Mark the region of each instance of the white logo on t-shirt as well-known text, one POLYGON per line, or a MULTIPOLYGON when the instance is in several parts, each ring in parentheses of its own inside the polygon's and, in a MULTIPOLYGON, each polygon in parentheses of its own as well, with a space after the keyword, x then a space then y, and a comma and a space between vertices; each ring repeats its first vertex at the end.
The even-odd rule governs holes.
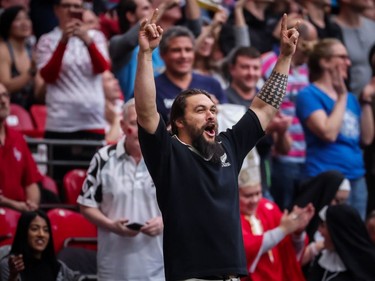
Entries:
POLYGON ((13 149, 15 159, 19 162, 21 159, 22 155, 20 151, 15 147, 13 149))
POLYGON ((227 155, 225 152, 220 158, 222 166, 223 167, 228 167, 232 165, 228 162, 226 162, 227 160, 227 155))

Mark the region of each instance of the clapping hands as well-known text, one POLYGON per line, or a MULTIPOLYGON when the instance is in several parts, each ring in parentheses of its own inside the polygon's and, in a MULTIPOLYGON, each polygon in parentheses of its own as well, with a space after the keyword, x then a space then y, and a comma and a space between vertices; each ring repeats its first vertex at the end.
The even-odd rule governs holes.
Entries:
POLYGON ((280 226, 285 233, 288 234, 294 233, 299 234, 303 232, 313 216, 315 212, 315 209, 311 203, 306 206, 307 207, 301 208, 297 206, 294 206, 292 212, 284 211, 280 224, 280 226))

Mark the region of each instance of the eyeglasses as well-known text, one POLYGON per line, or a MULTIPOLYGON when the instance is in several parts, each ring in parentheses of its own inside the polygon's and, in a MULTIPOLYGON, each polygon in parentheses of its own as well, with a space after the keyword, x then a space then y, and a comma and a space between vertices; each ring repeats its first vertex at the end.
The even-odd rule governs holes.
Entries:
POLYGON ((335 57, 345 60, 350 60, 350 57, 348 55, 344 54, 334 54, 329 57, 335 58, 333 57, 335 57))
POLYGON ((69 3, 60 3, 59 5, 61 8, 68 9, 72 8, 75 9, 81 9, 83 8, 82 5, 69 3))
POLYGON ((7 92, 1 92, 0 94, 0 98, 4 98, 9 99, 10 98, 10 94, 7 92))

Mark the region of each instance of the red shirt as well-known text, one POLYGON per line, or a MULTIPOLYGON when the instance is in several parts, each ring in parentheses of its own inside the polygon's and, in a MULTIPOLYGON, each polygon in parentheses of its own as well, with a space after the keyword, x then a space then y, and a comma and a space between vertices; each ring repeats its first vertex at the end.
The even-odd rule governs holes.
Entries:
MULTIPOLYGON (((285 237, 282 241, 273 248, 261 256, 253 273, 249 273, 250 279, 243 278, 242 280, 263 281, 263 280, 272 281, 304 281, 305 279, 302 273, 300 264, 297 260, 295 250, 290 235, 285 237)), ((282 214, 277 205, 269 200, 262 198, 257 208, 256 217, 261 223, 263 230, 263 234, 255 234, 248 220, 241 213, 241 220, 244 243, 247 261, 247 266, 248 270, 253 263, 261 247, 264 235, 263 235, 266 231, 271 230, 279 226, 282 214)))
POLYGON ((25 201, 25 188, 31 184, 36 183, 41 180, 41 176, 39 172, 26 142, 22 134, 14 129, 5 126, 6 136, 4 145, 0 145, 0 189, 5 197, 18 201, 25 201))

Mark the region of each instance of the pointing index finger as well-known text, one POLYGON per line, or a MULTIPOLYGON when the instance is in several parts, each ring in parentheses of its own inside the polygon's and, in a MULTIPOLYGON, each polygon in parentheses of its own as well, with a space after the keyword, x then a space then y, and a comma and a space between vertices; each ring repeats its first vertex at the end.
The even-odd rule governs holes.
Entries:
POLYGON ((145 30, 145 26, 147 25, 148 21, 148 19, 146 18, 141 21, 140 30, 143 30, 141 31, 145 30))
POLYGON ((159 10, 157 7, 153 13, 150 23, 152 24, 156 24, 156 23, 158 19, 159 14, 159 10))
POLYGON ((283 31, 287 31, 287 15, 288 14, 284 13, 281 21, 281 29, 282 33, 283 31))

